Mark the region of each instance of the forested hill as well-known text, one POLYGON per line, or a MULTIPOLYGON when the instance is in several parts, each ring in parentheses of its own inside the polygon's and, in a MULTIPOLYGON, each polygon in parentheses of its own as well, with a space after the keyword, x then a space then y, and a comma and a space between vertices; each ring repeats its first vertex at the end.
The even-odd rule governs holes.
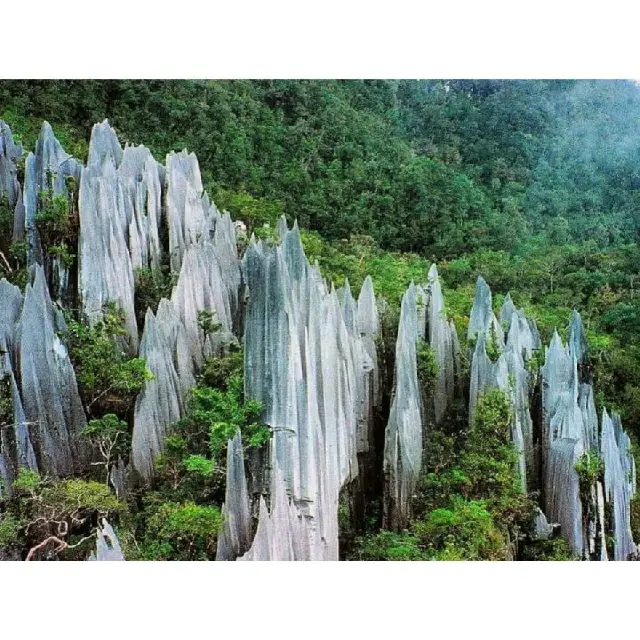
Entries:
POLYGON ((607 363, 599 384, 616 403, 633 430, 640 426, 640 305, 635 294, 640 267, 637 244, 640 215, 640 137, 638 133, 640 87, 631 81, 503 81, 495 80, 407 81, 138 81, 0 81, 0 114, 27 148, 33 148, 43 119, 47 119, 65 148, 84 161, 92 124, 108 117, 123 141, 146 144, 158 159, 171 150, 197 151, 205 187, 218 205, 246 221, 251 230, 267 222, 273 228, 281 212, 330 242, 307 236, 307 250, 339 284, 346 275, 355 287, 371 272, 381 293, 398 301, 408 281, 425 271, 423 260, 439 260, 451 305, 465 315, 472 296, 470 284, 480 272, 497 291, 511 290, 517 303, 532 308, 547 338, 554 327, 567 328, 572 307, 581 309, 598 358, 607 363), (386 251, 414 252, 399 259, 386 251))
POLYGON ((610 81, 122 81, 1 81, 0 86, 0 116, 12 125, 29 146, 35 141, 42 118, 51 122, 57 135, 82 159, 92 124, 107 117, 123 139, 148 145, 157 157, 184 148, 197 151, 207 185, 215 196, 223 190, 265 199, 263 216, 280 207, 290 219, 297 217, 303 227, 317 230, 330 239, 348 238, 353 233, 370 235, 385 249, 412 251, 440 260, 483 248, 512 250, 532 235, 542 234, 556 244, 593 239, 600 247, 635 240, 640 222, 637 114, 640 110, 640 88, 633 82, 610 81))

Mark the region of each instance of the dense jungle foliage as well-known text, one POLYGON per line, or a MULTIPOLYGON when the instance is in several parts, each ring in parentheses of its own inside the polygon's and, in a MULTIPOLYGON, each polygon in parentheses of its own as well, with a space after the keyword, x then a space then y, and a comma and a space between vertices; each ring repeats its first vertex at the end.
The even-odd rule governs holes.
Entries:
MULTIPOLYGON (((423 281, 431 260, 437 261, 449 313, 464 337, 477 275, 482 273, 493 291, 496 309, 510 290, 515 303, 536 319, 545 341, 556 328, 565 337, 572 307, 581 311, 589 339, 599 411, 604 403, 620 412, 627 431, 640 438, 640 191, 639 85, 625 81, 443 81, 129 81, 12 81, 0 81, 0 115, 29 150, 34 146, 42 120, 47 118, 65 149, 84 160, 92 124, 107 117, 123 141, 147 145, 160 160, 167 152, 184 148, 197 153, 205 186, 219 207, 228 209, 260 237, 272 238, 279 215, 299 220, 307 253, 337 285, 347 278, 355 291, 371 273, 377 291, 396 306, 409 281, 423 281)), ((412 529, 402 534, 378 532, 379 522, 350 542, 350 556, 370 559, 499 558, 514 553, 533 559, 570 557, 559 540, 518 549, 518 542, 531 517, 531 507, 514 488, 515 476, 506 472, 512 453, 499 427, 505 420, 499 396, 489 396, 474 427, 457 438, 453 430, 434 435, 434 467, 427 469, 412 529), (500 482, 492 489, 480 486, 486 464, 507 466, 492 470, 500 482)), ((152 493, 134 497, 121 514, 106 495, 100 513, 117 511, 127 552, 139 558, 212 558, 220 521, 221 485, 226 437, 241 426, 246 446, 259 448, 269 432, 258 421, 259 409, 242 397, 240 352, 208 365, 192 398, 189 413, 168 443, 167 453, 159 463, 159 483, 152 493)), ((86 437, 113 437, 127 421, 132 395, 146 376, 142 362, 115 357, 112 368, 91 375, 91 365, 116 344, 104 326, 91 333, 72 323, 72 349, 93 427, 86 437)), ((18 491, 19 504, 3 522, 0 539, 35 535, 20 525, 36 515, 40 505, 68 489, 53 491, 45 480, 31 478, 32 484, 18 491)), ((145 273, 137 304, 139 317, 171 288, 166 273, 145 273)), ((22 248, 2 246, 11 220, 0 199, 0 242, 17 282, 23 283, 22 248)), ((67 246, 58 232, 52 234, 54 248, 67 246)), ((90 486, 88 502, 99 494, 90 486)), ((0 276, 9 272, 0 262, 0 276)))

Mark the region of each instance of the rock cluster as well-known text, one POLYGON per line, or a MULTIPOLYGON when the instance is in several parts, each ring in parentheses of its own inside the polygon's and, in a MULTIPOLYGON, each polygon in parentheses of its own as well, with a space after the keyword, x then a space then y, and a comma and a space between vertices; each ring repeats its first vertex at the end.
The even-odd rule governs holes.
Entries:
MULTIPOLYGON (((253 543, 243 558, 252 560, 283 559, 309 560, 338 558, 338 501, 340 489, 358 474, 357 451, 367 446, 369 426, 367 420, 376 397, 376 366, 372 359, 371 341, 377 330, 375 318, 364 323, 361 334, 357 308, 348 288, 343 293, 341 306, 338 293, 326 285, 317 268, 310 265, 305 256, 297 223, 290 231, 283 220, 279 225, 281 245, 270 248, 253 238, 242 263, 249 294, 245 323, 245 389, 247 397, 260 401, 263 406, 263 421, 271 429, 270 456, 271 479, 267 499, 260 497, 259 524, 253 543)), ((362 308, 375 305, 371 285, 367 284, 360 296, 362 308)), ((224 511, 239 520, 228 501, 224 511)), ((231 472, 242 468, 239 461, 228 466, 231 472)), ((229 481, 238 484, 238 480, 230 476, 229 481)))
MULTIPOLYGON (((65 151, 55 136, 49 122, 44 122, 41 129, 36 145, 35 153, 29 153, 26 158, 23 196, 24 214, 24 231, 28 246, 28 264, 43 264, 44 260, 43 248, 36 224, 36 217, 40 211, 41 196, 44 192, 54 196, 63 196, 69 198, 69 180, 76 185, 79 184, 82 171, 82 164, 65 151)), ((68 270, 58 256, 52 260, 52 272, 51 281, 56 283, 55 298, 62 299, 66 296, 69 276, 68 270)))
POLYGON ((428 273, 425 287, 411 284, 402 299, 396 347, 394 390, 385 436, 384 463, 385 492, 383 521, 386 527, 397 530, 405 527, 411 515, 411 502, 423 461, 423 441, 428 436, 429 416, 436 425, 441 422, 454 396, 456 379, 460 374, 460 356, 458 339, 453 323, 446 318, 443 297, 436 266, 432 265, 428 273), (418 344, 422 341, 426 342, 432 351, 436 368, 435 377, 428 392, 418 374, 418 344))
POLYGON ((124 561, 125 559, 118 539, 113 529, 106 519, 103 518, 97 529, 96 552, 92 552, 88 560, 93 561, 124 561))
POLYGON ((614 536, 613 560, 625 560, 637 554, 630 528, 630 502, 636 490, 634 462, 629 450, 629 440, 616 413, 610 416, 604 408, 599 428, 591 384, 587 382, 588 370, 584 367, 588 362, 587 341, 579 314, 574 311, 567 346, 563 345, 559 336, 556 332, 546 352, 546 360, 542 370, 542 395, 543 409, 542 432, 542 466, 546 514, 549 519, 560 523, 564 535, 576 555, 587 558, 607 559, 606 532, 614 536), (584 465, 590 461, 601 460, 601 472, 588 479, 584 465), (608 523, 605 517, 607 503, 611 506, 612 520, 608 523))
POLYGON ((34 265, 31 269, 30 280, 23 296, 19 289, 4 280, 0 281, 0 351, 2 355, 0 375, 10 390, 13 409, 13 424, 7 429, 3 429, 0 468, 6 487, 10 487, 19 466, 40 470, 43 474, 66 475, 81 471, 87 463, 90 452, 78 435, 86 425, 85 414, 79 397, 75 375, 65 346, 60 337, 66 329, 61 312, 52 304, 41 265, 34 265))

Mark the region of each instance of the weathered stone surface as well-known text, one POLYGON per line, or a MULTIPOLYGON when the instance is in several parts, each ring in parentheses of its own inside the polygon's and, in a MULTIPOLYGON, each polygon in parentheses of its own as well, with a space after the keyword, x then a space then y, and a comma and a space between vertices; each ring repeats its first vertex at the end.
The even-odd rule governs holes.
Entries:
POLYGON ((3 465, 6 476, 5 487, 10 489, 17 466, 25 466, 31 469, 37 469, 35 455, 29 435, 29 426, 27 425, 16 377, 19 373, 20 351, 20 342, 18 334, 18 328, 24 302, 23 296, 19 288, 2 279, 0 283, 0 380, 11 394, 13 410, 13 419, 11 425, 0 430, 0 453, 4 459, 3 465))
POLYGON ((35 154, 29 153, 25 163, 25 179, 23 195, 24 211, 24 220, 27 240, 29 244, 29 263, 42 263, 42 250, 38 233, 35 224, 38 205, 38 197, 41 192, 51 190, 54 195, 68 195, 66 180, 69 176, 79 183, 82 169, 82 165, 64 150, 56 138, 51 127, 48 122, 44 122, 41 129, 36 145, 35 154))
POLYGON ((443 296, 436 266, 432 264, 428 273, 428 286, 429 290, 428 303, 428 315, 427 322, 429 343, 434 352, 437 366, 437 372, 434 387, 434 412, 436 424, 441 422, 449 405, 453 399, 455 391, 455 377, 459 369, 459 346, 455 327, 452 322, 447 321, 443 296))
POLYGON ((237 560, 252 561, 290 561, 299 560, 322 559, 324 548, 323 542, 314 533, 310 521, 302 516, 292 500, 288 497, 282 473, 278 465, 275 470, 272 491, 272 507, 270 511, 267 507, 264 498, 260 497, 259 518, 258 525, 255 537, 250 549, 237 560), (315 549, 310 546, 317 545, 315 549))
POLYGON ((215 226, 213 210, 204 194, 199 166, 195 154, 184 151, 178 153, 171 152, 166 159, 166 209, 172 272, 179 272, 186 251, 189 245, 209 238, 215 226))
POLYGON ((630 502, 635 492, 635 471, 633 459, 628 449, 628 438, 621 428, 619 417, 614 414, 612 419, 604 408, 602 418, 601 453, 604 466, 604 489, 606 502, 612 504, 612 519, 614 542, 614 554, 613 559, 617 561, 624 560, 637 554, 637 549, 633 539, 630 524, 630 502), (616 430, 615 422, 620 425, 616 430))
POLYGON ((504 347, 504 332, 492 309, 492 294, 485 280, 480 276, 478 276, 473 304, 472 306, 468 328, 467 340, 475 341, 477 336, 481 333, 489 340, 494 339, 499 349, 504 347))
POLYGON ((111 468, 109 476, 109 481, 115 492, 117 499, 125 503, 128 501, 128 482, 129 468, 125 464, 123 460, 119 457, 116 463, 111 468))
POLYGON ((295 224, 292 229, 283 233, 281 246, 267 247, 253 241, 244 256, 244 273, 250 296, 245 319, 245 394, 264 404, 263 420, 273 431, 271 446, 271 468, 282 476, 283 492, 276 475, 271 484, 272 504, 271 513, 261 504, 260 524, 248 559, 271 557, 294 559, 338 559, 338 532, 337 513, 339 489, 357 474, 357 442, 360 386, 355 360, 367 350, 361 346, 361 336, 347 328, 336 290, 328 290, 317 269, 308 265, 297 228, 295 224), (284 534, 279 549, 270 547, 270 528, 287 521, 291 534, 284 534), (281 497, 290 496, 290 503, 281 497))
POLYGON ((0 120, 0 199, 5 198, 9 207, 14 209, 21 196, 20 186, 17 177, 17 171, 16 162, 22 154, 22 147, 14 143, 12 133, 10 128, 4 121, 0 120))
POLYGON ((568 346, 575 357, 578 365, 580 366, 586 362, 588 355, 588 345, 580 314, 575 310, 573 310, 569 333, 568 346))
MULTIPOLYGON (((558 437, 551 441, 549 447, 547 469, 545 477, 545 512, 549 520, 560 523, 562 536, 568 541, 574 553, 580 557, 583 555, 584 543, 584 534, 582 526, 582 506, 580 498, 579 479, 575 470, 575 466, 583 452, 581 443, 574 438, 558 437)), ((572 421, 571 417, 562 412, 558 416, 558 420, 568 423, 572 421)))
POLYGON ((249 497, 245 472, 241 433, 238 428, 233 439, 228 440, 225 497, 225 502, 222 509, 224 520, 223 528, 219 535, 216 560, 233 560, 242 555, 249 550, 252 542, 252 524, 250 510, 249 497))
POLYGON ((91 554, 89 560, 96 561, 124 561, 125 559, 119 542, 113 529, 106 519, 102 518, 97 530, 96 552, 91 554))
POLYGON ((157 315, 148 309, 145 320, 145 327, 140 347, 140 357, 145 359, 146 365, 153 375, 153 380, 147 382, 137 398, 134 411, 134 426, 132 436, 132 465, 145 482, 150 482, 153 476, 155 459, 164 449, 164 442, 168 428, 183 415, 187 390, 195 385, 195 381, 186 332, 173 307, 167 300, 162 300, 159 305, 157 315))
POLYGON ((542 510, 536 507, 536 515, 534 521, 534 528, 532 538, 535 540, 546 540, 553 534, 553 525, 548 523, 547 519, 542 510))
MULTIPOLYGON (((239 304, 238 299, 241 277, 233 224, 228 214, 220 216, 214 208, 208 208, 210 231, 206 238, 192 238, 182 245, 184 252, 180 261, 179 275, 170 300, 161 299, 156 317, 147 312, 140 354, 146 360, 147 366, 154 376, 154 380, 147 384, 137 399, 134 415, 133 444, 133 465, 145 482, 151 481, 155 459, 163 450, 168 428, 183 415, 187 391, 196 384, 194 376, 206 357, 214 354, 219 355, 234 339, 233 330, 239 304), (213 334, 205 335, 198 318, 201 311, 213 312, 213 322, 221 326, 213 334)), ((175 177, 188 192, 189 186, 178 164, 166 177, 170 188, 175 177)), ((203 205, 209 207, 206 196, 203 205)), ((190 169, 198 169, 194 158, 195 164, 190 169)))
POLYGON ((200 367, 205 357, 219 353, 224 346, 233 340, 232 330, 235 310, 232 306, 237 298, 237 292, 240 282, 239 267, 236 259, 236 272, 226 280, 217 257, 219 253, 212 242, 207 241, 189 245, 185 252, 176 286, 173 291, 171 301, 185 330, 187 343, 189 347, 194 366, 200 367), (209 311, 214 313, 213 321, 222 326, 214 334, 206 335, 200 325, 198 315, 200 311, 209 311))
MULTIPOLYGON (((138 332, 134 306, 134 269, 128 242, 130 227, 133 221, 132 189, 138 190, 131 182, 130 159, 120 179, 117 163, 124 157, 113 131, 106 121, 93 127, 89 150, 89 164, 82 174, 80 183, 79 200, 80 231, 79 236, 79 293, 83 311, 92 323, 102 317, 106 303, 115 303, 125 314, 127 335, 126 346, 131 355, 136 353, 138 345, 138 332)), ((141 239, 134 233, 134 252, 138 258, 142 255, 141 239)), ((139 218, 144 215, 138 208, 139 218)))
POLYGON ((159 166, 148 149, 142 146, 135 147, 127 146, 122 154, 121 162, 118 167, 119 199, 119 208, 123 210, 130 256, 133 269, 149 268, 156 269, 160 268, 162 254, 159 234, 162 214, 162 193, 159 172, 159 166))
POLYGON ((105 119, 102 123, 95 124, 92 129, 88 154, 87 165, 92 165, 99 166, 103 164, 106 158, 110 158, 116 167, 120 165, 123 155, 123 150, 118 140, 116 132, 109 124, 108 120, 105 119))
MULTIPOLYGON (((531 417, 529 400, 530 396, 530 376, 521 353, 515 348, 509 345, 505 350, 504 355, 509 375, 509 393, 513 408, 512 438, 519 456, 519 470, 523 491, 528 489, 528 479, 535 477, 535 463, 533 439, 533 422, 531 417)), ((512 329, 517 330, 517 322, 515 314, 512 318, 512 329)))
POLYGON ((362 386, 358 394, 358 399, 360 410, 358 421, 358 438, 357 449, 359 453, 366 453, 370 451, 372 446, 375 411, 380 409, 382 398, 381 376, 378 361, 376 342, 380 334, 380 324, 377 306, 371 278, 367 275, 360 292, 357 303, 356 318, 357 330, 361 338, 360 342, 367 356, 362 356, 360 367, 362 386))
POLYGON ((500 313, 499 318, 502 328, 507 331, 511 325, 511 319, 513 314, 518 310, 512 300, 510 292, 509 291, 505 297, 500 313))
POLYGON ((402 298, 396 350, 395 385, 385 437, 384 460, 385 489, 384 512, 384 527, 397 530, 406 526, 411 515, 411 502, 422 464, 423 421, 423 411, 421 393, 417 373, 416 344, 419 337, 418 317, 416 303, 416 288, 412 283, 402 298))
POLYGON ((79 438, 79 433, 86 425, 86 419, 77 388, 75 376, 66 348, 57 335, 57 331, 64 331, 64 322, 60 313, 51 303, 42 268, 37 266, 32 269, 31 283, 26 286, 23 309, 18 330, 20 359, 20 392, 26 421, 30 426, 31 439, 35 448, 40 470, 55 475, 66 475, 82 469, 90 452, 79 438))

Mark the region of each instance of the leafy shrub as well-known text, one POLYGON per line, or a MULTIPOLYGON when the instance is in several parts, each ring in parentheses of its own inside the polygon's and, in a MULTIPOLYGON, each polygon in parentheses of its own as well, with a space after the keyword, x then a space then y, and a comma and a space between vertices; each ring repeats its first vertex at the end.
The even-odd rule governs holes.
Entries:
POLYGON ((58 259, 64 268, 70 269, 73 265, 76 256, 71 253, 68 245, 64 242, 59 242, 61 243, 51 245, 47 251, 48 255, 58 259))
POLYGON ((36 471, 21 467, 18 472, 18 477, 14 480, 13 485, 14 490, 19 494, 28 495, 34 495, 38 489, 41 483, 41 479, 39 473, 36 471))
POLYGON ((11 391, 10 379, 8 375, 0 378, 0 426, 11 424, 13 421, 13 403, 11 391))
POLYGON ((72 318, 68 318, 66 339, 79 387, 79 391, 89 415, 96 416, 108 413, 124 416, 133 403, 135 398, 146 382, 152 379, 152 374, 148 371, 143 358, 130 358, 118 347, 118 339, 127 334, 124 328, 125 319, 123 312, 111 304, 105 307, 104 316, 92 325, 85 324, 72 318))
POLYGON ((372 536, 357 538, 355 544, 355 548, 349 559, 354 560, 377 561, 404 561, 427 560, 431 558, 426 551, 420 548, 418 538, 406 532, 398 533, 383 530, 372 536))
POLYGON ((417 371, 419 381, 422 387, 426 387, 432 384, 438 373, 438 366, 434 349, 427 343, 423 340, 419 339, 416 352, 417 358, 417 371))
POLYGON ((63 194, 54 194, 52 190, 48 189, 39 193, 39 206, 36 213, 35 222, 43 242, 45 246, 49 247, 53 245, 58 245, 68 238, 72 232, 72 228, 70 214, 70 205, 67 197, 63 194))
POLYGON ((90 420, 81 435, 87 437, 99 451, 103 459, 107 480, 112 462, 116 460, 118 456, 127 454, 130 443, 130 439, 127 423, 121 420, 114 414, 106 414, 100 418, 90 420))
POLYGON ((243 376, 244 359, 242 350, 234 350, 226 356, 209 358, 205 362, 201 375, 200 380, 201 385, 221 389, 227 389, 231 379, 243 376))
POLYGON ((4 514, 0 514, 0 554, 4 550, 14 547, 19 546, 22 531, 24 524, 9 512, 4 514))
POLYGON ((412 524, 412 530, 423 545, 434 551, 433 558, 443 560, 502 560, 507 558, 507 550, 505 540, 492 515, 487 509, 486 503, 482 501, 469 501, 454 495, 451 507, 437 509, 429 513, 427 517, 412 524))
POLYGON ((573 553, 566 540, 560 537, 543 540, 534 541, 524 545, 521 559, 524 561, 574 561, 579 559, 573 553))
POLYGON ((157 555, 154 559, 161 560, 203 560, 215 558, 217 537, 223 522, 223 518, 218 507, 196 505, 192 502, 177 503, 173 502, 168 502, 161 505, 149 519, 147 525, 147 535, 152 539, 151 548, 157 555))
POLYGON ((135 273, 136 281, 134 305, 136 310, 136 315, 139 326, 143 326, 147 309, 150 307, 153 313, 157 312, 158 304, 162 298, 170 298, 174 281, 168 266, 161 266, 163 267, 153 269, 149 268, 136 268, 135 273))

